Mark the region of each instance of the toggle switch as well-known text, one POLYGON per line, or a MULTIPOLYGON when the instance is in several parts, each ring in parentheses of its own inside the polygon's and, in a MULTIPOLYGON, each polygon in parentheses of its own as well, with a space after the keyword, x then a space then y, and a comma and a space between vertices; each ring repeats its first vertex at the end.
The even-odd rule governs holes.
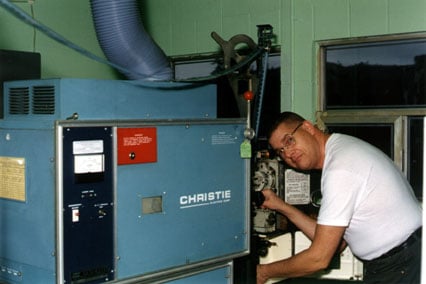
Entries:
POLYGON ((72 222, 79 222, 79 219, 80 213, 78 208, 74 208, 76 209, 72 209, 72 222))

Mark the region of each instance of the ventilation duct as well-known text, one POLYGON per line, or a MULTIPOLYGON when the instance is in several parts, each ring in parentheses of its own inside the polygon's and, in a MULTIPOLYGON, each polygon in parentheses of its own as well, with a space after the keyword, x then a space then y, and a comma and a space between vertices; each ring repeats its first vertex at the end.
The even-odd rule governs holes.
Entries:
POLYGON ((128 79, 137 80, 155 80, 168 81, 172 79, 172 73, 169 60, 161 49, 148 34, 145 29, 142 22, 139 8, 136 0, 91 0, 91 6, 94 23, 99 43, 104 53, 108 60, 117 65, 122 66, 129 71, 122 72, 128 79))

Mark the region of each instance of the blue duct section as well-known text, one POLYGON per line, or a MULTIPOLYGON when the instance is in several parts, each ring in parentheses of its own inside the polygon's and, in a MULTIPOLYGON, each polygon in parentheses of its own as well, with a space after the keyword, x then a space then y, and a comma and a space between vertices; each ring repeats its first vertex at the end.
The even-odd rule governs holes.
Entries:
POLYGON ((128 79, 137 80, 155 80, 168 81, 172 79, 172 72, 169 61, 164 53, 148 34, 143 25, 137 3, 137 0, 91 0, 91 9, 99 43, 108 60, 115 64, 125 67, 126 71, 121 71, 128 79))

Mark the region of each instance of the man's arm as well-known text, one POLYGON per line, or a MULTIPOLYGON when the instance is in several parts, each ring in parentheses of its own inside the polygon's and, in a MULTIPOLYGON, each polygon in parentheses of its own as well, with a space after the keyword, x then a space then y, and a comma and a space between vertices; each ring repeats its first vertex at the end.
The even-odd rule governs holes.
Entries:
POLYGON ((261 207, 268 208, 276 211, 284 215, 300 230, 312 241, 314 237, 316 226, 316 220, 307 215, 295 207, 287 203, 277 196, 273 191, 269 189, 262 190, 265 200, 261 207))
POLYGON ((331 260, 341 243, 342 237, 346 228, 344 227, 317 225, 311 246, 307 249, 287 259, 271 263, 257 266, 257 284, 264 284, 268 279, 277 277, 282 278, 288 278, 304 276, 327 268, 331 260))

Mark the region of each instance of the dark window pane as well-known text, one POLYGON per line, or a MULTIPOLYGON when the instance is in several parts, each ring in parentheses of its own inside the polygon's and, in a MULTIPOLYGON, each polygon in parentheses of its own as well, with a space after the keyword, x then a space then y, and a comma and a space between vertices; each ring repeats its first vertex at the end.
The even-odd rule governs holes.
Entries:
POLYGON ((408 142, 409 146, 408 157, 408 177, 411 184, 417 197, 421 200, 422 194, 423 172, 423 148, 424 144, 423 133, 423 117, 409 117, 408 124, 408 142))
POLYGON ((415 39, 417 40, 386 41, 382 42, 345 45, 338 45, 325 47, 325 109, 343 109, 358 108, 362 109, 379 108, 426 107, 426 39, 415 39))

